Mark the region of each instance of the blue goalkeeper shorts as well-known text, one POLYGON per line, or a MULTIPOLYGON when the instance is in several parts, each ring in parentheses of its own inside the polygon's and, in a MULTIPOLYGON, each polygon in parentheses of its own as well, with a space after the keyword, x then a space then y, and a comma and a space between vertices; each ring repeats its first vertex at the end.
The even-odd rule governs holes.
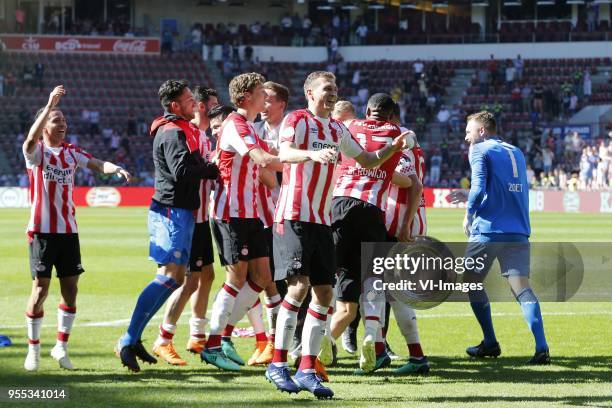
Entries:
POLYGON ((503 277, 516 276, 530 277, 530 244, 527 236, 520 234, 479 234, 470 236, 467 245, 465 257, 470 257, 475 259, 480 257, 484 260, 482 269, 476 266, 468 272, 476 274, 483 280, 488 273, 495 259, 499 261, 501 273, 503 277))
POLYGON ((152 200, 148 215, 148 227, 150 239, 149 252, 149 259, 155 262, 159 265, 165 265, 172 263, 183 265, 189 265, 191 244, 195 223, 193 211, 184 209, 166 206, 152 200))

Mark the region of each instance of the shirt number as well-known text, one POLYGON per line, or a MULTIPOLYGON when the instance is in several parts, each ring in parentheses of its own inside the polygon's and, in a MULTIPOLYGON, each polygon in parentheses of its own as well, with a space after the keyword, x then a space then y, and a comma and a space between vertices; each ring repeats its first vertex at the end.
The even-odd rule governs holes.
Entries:
POLYGON ((517 178, 519 177, 518 172, 518 168, 515 156, 512 150, 508 148, 504 147, 508 153, 511 161, 512 169, 513 173, 513 177, 517 178))

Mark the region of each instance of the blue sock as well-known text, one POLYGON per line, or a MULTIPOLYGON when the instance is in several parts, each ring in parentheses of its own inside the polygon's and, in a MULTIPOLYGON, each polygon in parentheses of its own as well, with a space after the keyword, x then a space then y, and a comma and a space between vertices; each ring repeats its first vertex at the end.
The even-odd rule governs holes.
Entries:
POLYGON ((140 295, 132 315, 130 323, 126 334, 121 338, 120 343, 123 346, 136 343, 141 337, 143 331, 150 320, 178 286, 176 282, 171 278, 158 274, 154 280, 146 286, 140 295))
POLYGON ((548 345, 545 337, 543 323, 539 301, 531 289, 527 288, 522 291, 521 293, 516 296, 517 301, 519 302, 526 322, 534 337, 536 345, 536 352, 548 350, 548 345))
POLYGON ((497 342, 493 326, 490 305, 488 297, 484 290, 478 291, 470 291, 469 294, 470 304, 475 315, 481 327, 484 337, 484 344, 486 347, 490 347, 496 344, 497 342))

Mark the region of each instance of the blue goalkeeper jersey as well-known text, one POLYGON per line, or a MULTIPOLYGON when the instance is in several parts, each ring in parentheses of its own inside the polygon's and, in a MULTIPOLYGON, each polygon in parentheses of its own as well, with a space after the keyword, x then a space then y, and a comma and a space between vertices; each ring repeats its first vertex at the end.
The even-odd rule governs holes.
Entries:
POLYGON ((472 235, 487 234, 520 234, 530 236, 529 203, 529 186, 526 174, 526 165, 524 156, 520 149, 497 138, 492 138, 471 146, 469 158, 472 173, 471 184, 467 205, 468 214, 473 215, 472 235))

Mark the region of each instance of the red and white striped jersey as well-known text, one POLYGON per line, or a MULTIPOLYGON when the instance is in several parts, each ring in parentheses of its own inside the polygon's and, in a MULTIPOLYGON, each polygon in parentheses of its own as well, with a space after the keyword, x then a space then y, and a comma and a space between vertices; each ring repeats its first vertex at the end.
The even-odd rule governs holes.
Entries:
POLYGON ((28 233, 77 233, 77 224, 75 218, 75 206, 73 200, 74 176, 77 167, 86 168, 89 161, 92 156, 79 148, 64 142, 58 147, 48 147, 41 140, 31 154, 23 152, 29 177, 29 192, 31 207, 31 214, 27 229, 28 233))
POLYGON ((257 165, 250 159, 249 152, 258 147, 258 137, 251 123, 243 116, 233 111, 225 120, 222 126, 217 144, 218 167, 220 172, 220 176, 215 184, 211 214, 213 218, 228 221, 231 217, 240 218, 258 218, 256 200, 257 178, 257 165))
MULTIPOLYGON (((403 153, 399 151, 379 166, 369 169, 361 167, 353 158, 343 157, 337 171, 338 176, 333 193, 333 197, 351 197, 374 205, 384 211, 386 210, 388 189, 395 169, 403 153)), ((354 120, 350 123, 349 130, 364 150, 371 152, 381 149, 392 143, 393 139, 401 134, 400 128, 392 123, 373 120, 354 120)))
MULTIPOLYGON (((391 183, 387 199, 387 206, 385 216, 386 225, 389 235, 398 236, 399 232, 407 210, 407 188, 401 188, 391 183)), ((417 174, 416 173, 413 163, 406 154, 407 149, 402 154, 395 170, 399 173, 409 176, 417 174)))
MULTIPOLYGON (((273 148, 277 151, 279 150, 280 146, 279 134, 280 130, 280 124, 276 127, 270 127, 268 123, 264 121, 259 121, 261 122, 257 122, 253 125, 257 134, 269 149, 273 148)), ((281 174, 277 173, 278 186, 271 191, 273 201, 276 206, 278 199, 280 191, 281 177, 280 179, 281 174)), ((274 211, 274 206, 271 210, 274 211)))
MULTIPOLYGON (((407 210, 408 188, 400 188, 391 184, 389 191, 389 196, 387 201, 386 224, 389 234, 394 236, 398 235, 407 210)), ((424 178, 425 168, 425 163, 423 151, 417 144, 414 148, 404 150, 396 171, 408 175, 416 175, 422 183, 424 178)), ((413 236, 422 235, 426 234, 425 201, 424 194, 422 193, 418 209, 412 222, 411 227, 413 236)))
POLYGON ((268 147, 273 147, 278 150, 279 148, 279 137, 280 125, 276 127, 272 127, 265 121, 261 121, 254 123, 253 127, 261 140, 265 141, 268 147))
MULTIPOLYGON (((196 223, 208 222, 208 215, 210 199, 212 188, 214 181, 207 179, 202 179, 200 182, 200 189, 199 193, 200 201, 200 207, 195 212, 195 217, 196 223)), ((201 155, 205 160, 210 162, 213 154, 211 141, 210 140, 204 131, 200 130, 199 135, 199 151, 201 155)))
MULTIPOLYGON (((334 182, 334 172, 336 161, 324 164, 312 161, 301 163, 285 164, 279 199, 277 204, 274 222, 280 222, 287 220, 310 222, 326 225, 331 225, 331 201, 334 182)), ((281 144, 286 141, 293 142, 297 148, 303 150, 316 151, 327 148, 334 149, 349 157, 355 158, 364 150, 353 138, 346 127, 341 123, 332 119, 317 117, 304 108, 290 113, 283 121, 280 134, 281 144)))
MULTIPOLYGON (((423 183, 425 174, 425 161, 424 152, 418 144, 411 149, 407 149, 404 153, 409 157, 411 161, 414 165, 416 174, 420 181, 423 183)), ((425 200, 424 193, 422 193, 420 207, 425 207, 425 200)))
MULTIPOLYGON (((275 202, 273 192, 263 183, 257 179, 257 209, 259 217, 265 228, 271 227, 274 221, 275 202)), ((259 144, 265 152, 269 152, 268 144, 263 139, 259 139, 259 144)), ((257 171, 260 171, 259 167, 257 171)))

